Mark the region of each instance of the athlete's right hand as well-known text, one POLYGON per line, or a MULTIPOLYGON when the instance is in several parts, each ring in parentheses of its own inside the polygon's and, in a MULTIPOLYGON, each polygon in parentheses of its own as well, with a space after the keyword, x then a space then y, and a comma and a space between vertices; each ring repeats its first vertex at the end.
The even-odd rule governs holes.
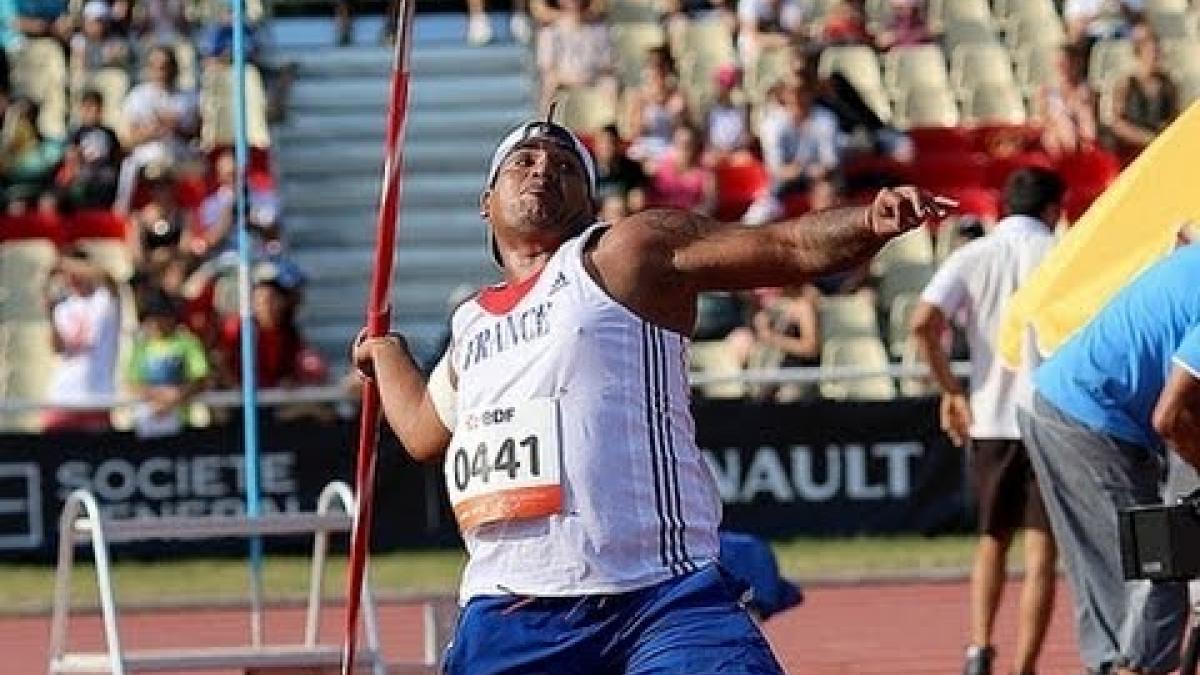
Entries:
POLYGON ((351 354, 351 359, 360 377, 367 378, 374 378, 374 362, 379 348, 407 349, 407 344, 403 337, 394 333, 389 333, 382 336, 371 338, 367 337, 367 328, 362 328, 358 333, 353 343, 351 354))
POLYGON ((941 427, 956 446, 963 447, 969 437, 969 430, 972 423, 972 415, 968 398, 964 393, 947 393, 942 396, 940 406, 940 419, 941 427))

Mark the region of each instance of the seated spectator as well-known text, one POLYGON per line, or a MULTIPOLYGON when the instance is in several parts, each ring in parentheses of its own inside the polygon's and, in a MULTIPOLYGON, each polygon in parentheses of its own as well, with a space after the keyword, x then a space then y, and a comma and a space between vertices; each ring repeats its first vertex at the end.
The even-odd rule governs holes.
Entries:
POLYGON ((66 0, 14 0, 15 14, 11 24, 17 32, 29 39, 53 38, 62 42, 69 40, 73 27, 66 0))
POLYGON ((1176 118, 1180 110, 1180 101, 1177 87, 1162 66, 1160 44, 1156 35, 1144 24, 1140 24, 1130 33, 1136 62, 1133 71, 1116 85, 1113 98, 1113 120, 1111 131, 1115 138, 1116 152, 1126 161, 1131 160, 1176 118))
POLYGON ((625 154, 619 132, 615 126, 609 125, 599 131, 595 138, 593 151, 596 162, 597 178, 597 199, 602 205, 612 199, 614 204, 618 203, 623 204, 628 213, 642 210, 645 205, 645 188, 647 180, 641 165, 631 159, 625 154))
POLYGON ((84 5, 81 31, 75 34, 70 41, 70 66, 74 82, 85 82, 87 76, 95 73, 104 68, 116 68, 122 70, 128 70, 130 66, 130 54, 127 41, 119 36, 112 34, 109 29, 110 10, 108 4, 103 0, 90 0, 84 5))
MULTIPOLYGON (((252 308, 257 346, 256 383, 261 388, 273 388, 320 384, 327 379, 327 368, 318 354, 305 341, 296 322, 295 315, 298 307, 300 288, 273 263, 261 263, 255 266, 252 308)), ((241 383, 240 335, 240 317, 234 313, 224 317, 214 356, 221 386, 233 388, 241 383)))
POLYGON ((43 425, 46 431, 70 430, 103 431, 110 427, 108 404, 115 395, 116 363, 120 332, 119 306, 114 283, 77 248, 61 258, 49 280, 48 291, 53 347, 60 358, 52 373, 46 401, 52 404, 73 404, 71 409, 48 409, 43 417, 43 425), (78 406, 95 403, 95 409, 85 409, 78 406))
POLYGON ((34 208, 51 214, 57 208, 52 179, 62 157, 63 148, 60 142, 44 137, 38 126, 39 106, 30 99, 18 98, 9 102, 7 96, 0 93, 0 158, 0 188, 6 211, 11 215, 19 215, 34 208))
MULTIPOLYGON (((200 259, 229 250, 234 250, 236 246, 236 162, 232 152, 222 152, 216 159, 214 169, 217 181, 215 190, 205 198, 200 207, 197 222, 198 229, 193 232, 189 246, 192 253, 200 259)), ((279 233, 279 201, 275 191, 247 186, 247 226, 261 238, 277 240, 279 233)))
POLYGON ((675 127, 689 119, 689 114, 686 96, 680 88, 669 53, 663 48, 649 50, 643 69, 643 77, 640 86, 628 90, 627 127, 632 142, 629 148, 630 157, 645 162, 653 163, 670 145, 675 127))
POLYGON ((840 0, 828 10, 821 28, 820 35, 821 42, 828 45, 849 44, 862 44, 873 45, 874 39, 867 30, 864 0, 840 0))
POLYGON ((156 285, 161 282, 161 276, 170 262, 184 255, 184 234, 192 230, 187 212, 178 206, 174 194, 174 185, 168 174, 153 175, 153 171, 158 171, 157 167, 149 167, 152 171, 148 182, 150 186, 150 200, 134 213, 127 237, 131 258, 139 272, 156 285))
MULTIPOLYGON (((788 367, 819 366, 821 344, 818 309, 819 292, 811 285, 787 287, 767 301, 753 316, 749 327, 737 329, 726 338, 731 350, 738 354, 747 369, 774 369, 788 367)), ((791 401, 810 396, 813 392, 811 386, 795 384, 752 385, 749 395, 762 400, 791 401)))
POLYGON ((115 132, 102 123, 103 101, 101 94, 93 90, 83 92, 78 113, 79 124, 70 134, 64 156, 64 161, 58 172, 56 181, 59 187, 60 203, 71 208, 80 209, 107 209, 112 207, 115 197, 121 157, 121 145, 115 132))
POLYGON ((711 213, 716 203, 715 175, 711 168, 702 164, 703 150, 703 138, 693 126, 682 124, 675 129, 671 149, 665 152, 655 164, 650 177, 648 200, 652 206, 682 209, 704 214, 711 213))
POLYGON ((875 45, 883 51, 899 46, 908 46, 926 43, 932 39, 925 14, 923 3, 919 0, 890 0, 890 13, 887 23, 875 38, 875 45))
POLYGON ((746 224, 763 224, 784 215, 782 200, 786 195, 807 193, 813 182, 830 178, 838 168, 840 161, 837 145, 837 121, 831 112, 814 104, 811 92, 803 86, 784 86, 779 94, 780 108, 766 112, 762 124, 762 145, 764 158, 771 184, 770 191, 751 205, 742 219, 746 224))
POLYGON ((743 66, 748 70, 753 69, 760 55, 768 51, 785 48, 795 38, 801 36, 805 28, 815 17, 813 3, 806 0, 740 0, 737 4, 738 28, 737 46, 743 66))
MULTIPOLYGON (((219 12, 217 21, 205 27, 202 32, 198 41, 198 51, 208 60, 227 60, 232 58, 232 46, 234 35, 232 12, 228 6, 222 6, 219 12)), ((243 32, 243 40, 247 62, 254 62, 258 61, 258 35, 253 26, 245 26, 243 32)))
POLYGON ((587 14, 587 0, 562 0, 553 23, 540 30, 537 51, 537 62, 541 80, 543 106, 548 104, 560 88, 582 86, 606 88, 615 104, 618 86, 614 75, 616 61, 607 24, 593 20, 587 14))
POLYGON ((1095 98, 1086 78, 1086 69, 1081 57, 1081 50, 1075 47, 1060 49, 1056 62, 1056 71, 1048 82, 1039 87, 1034 100, 1034 118, 1042 121, 1041 143, 1044 150, 1053 157, 1074 153, 1093 145, 1096 140, 1095 98))
POLYGON ((141 309, 141 324, 139 333, 134 339, 126 370, 127 383, 139 401, 134 410, 134 431, 143 436, 163 436, 180 432, 186 424, 186 408, 190 399, 205 387, 210 367, 203 346, 199 340, 180 324, 178 317, 178 303, 174 298, 160 290, 146 294, 141 309))
POLYGON ((187 3, 183 0, 136 0, 129 3, 132 9, 128 13, 132 34, 145 44, 152 45, 171 45, 180 40, 190 40, 192 30, 187 17, 187 3))
POLYGON ((128 212, 136 186, 136 179, 141 168, 155 162, 168 166, 177 165, 190 158, 190 142, 199 132, 198 100, 194 93, 181 90, 178 85, 179 68, 174 52, 167 47, 155 46, 149 53, 142 82, 133 88, 127 96, 123 108, 123 117, 128 128, 127 145, 131 150, 122 167, 117 199, 118 211, 128 212))
POLYGON ((1083 48, 1085 53, 1089 53, 1092 44, 1098 40, 1122 37, 1126 35, 1131 25, 1142 20, 1143 0, 1066 0, 1063 4, 1063 17, 1065 22, 1068 42, 1083 48))
POLYGON ((752 153, 755 141, 750 128, 749 107, 744 103, 734 101, 734 93, 739 83, 740 74, 735 66, 727 65, 718 69, 714 77, 716 85, 716 97, 706 114, 705 126, 708 143, 708 161, 713 164, 725 161, 739 163, 752 153))

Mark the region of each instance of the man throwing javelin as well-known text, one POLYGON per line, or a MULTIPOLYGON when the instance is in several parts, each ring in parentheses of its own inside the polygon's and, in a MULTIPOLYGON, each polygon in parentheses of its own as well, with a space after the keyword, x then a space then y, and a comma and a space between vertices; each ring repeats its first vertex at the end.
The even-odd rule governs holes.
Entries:
POLYGON ((837 209, 759 228, 719 224, 699 215, 677 210, 649 210, 610 224, 595 222, 593 162, 579 139, 561 125, 539 121, 522 125, 505 137, 494 153, 479 210, 489 226, 491 252, 505 274, 503 283, 486 288, 453 313, 451 346, 427 385, 400 337, 370 338, 355 345, 355 365, 377 378, 386 418, 412 457, 423 462, 443 459, 447 488, 469 555, 460 590, 463 613, 444 667, 448 673, 692 673, 777 674, 782 672, 765 639, 739 603, 740 587, 716 564, 721 507, 717 489, 695 441, 689 402, 687 348, 699 291, 792 285, 860 264, 894 236, 942 215, 950 204, 913 188, 883 189, 869 207, 837 209))

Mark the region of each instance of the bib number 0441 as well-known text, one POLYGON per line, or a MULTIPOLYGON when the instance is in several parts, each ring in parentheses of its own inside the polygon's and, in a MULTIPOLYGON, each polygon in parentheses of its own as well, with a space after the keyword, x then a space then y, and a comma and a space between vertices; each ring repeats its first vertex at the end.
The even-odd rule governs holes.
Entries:
POLYGON ((541 460, 539 456, 539 438, 533 434, 519 440, 512 438, 503 438, 493 457, 487 442, 480 442, 472 452, 462 446, 455 450, 453 460, 454 465, 453 476, 455 487, 460 491, 466 491, 474 479, 488 483, 494 471, 512 481, 522 475, 521 468, 526 468, 525 475, 534 478, 541 477, 541 460))

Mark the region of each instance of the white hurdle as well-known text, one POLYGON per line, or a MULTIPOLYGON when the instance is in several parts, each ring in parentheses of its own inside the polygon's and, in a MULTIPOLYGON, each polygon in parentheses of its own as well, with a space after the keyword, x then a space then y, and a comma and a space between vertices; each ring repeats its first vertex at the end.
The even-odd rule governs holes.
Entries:
MULTIPOLYGON (((320 620, 322 587, 330 532, 350 532, 355 497, 347 484, 335 480, 321 491, 315 513, 278 513, 251 518, 244 516, 165 517, 105 520, 93 495, 85 490, 75 490, 67 497, 60 519, 60 536, 52 616, 48 673, 108 673, 120 675, 131 672, 191 671, 230 668, 276 668, 337 667, 341 658, 341 645, 321 645, 317 641, 320 620), (314 546, 303 642, 287 644, 163 649, 127 651, 122 647, 109 558, 109 544, 114 543, 162 539, 196 540, 235 537, 297 535, 314 534, 314 546), (106 652, 66 652, 74 546, 92 543, 105 638, 106 652), (336 501, 341 503, 341 512, 330 510, 336 501)), ((364 669, 369 668, 374 675, 385 675, 387 670, 380 647, 377 613, 368 584, 363 584, 362 601, 366 647, 355 660, 364 669)), ((427 645, 425 668, 434 665, 427 645)), ((426 623, 426 636, 433 627, 426 623)))

